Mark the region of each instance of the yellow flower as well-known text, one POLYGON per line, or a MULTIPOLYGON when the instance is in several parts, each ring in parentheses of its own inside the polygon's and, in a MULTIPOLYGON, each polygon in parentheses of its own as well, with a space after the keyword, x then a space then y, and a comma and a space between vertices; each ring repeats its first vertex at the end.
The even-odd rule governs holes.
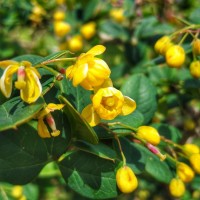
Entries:
POLYGON ((90 22, 86 24, 85 24, 81 27, 80 31, 84 38, 88 40, 92 38, 96 33, 96 23, 94 22, 90 22))
POLYGON ((197 174, 200 174, 200 154, 194 154, 190 156, 189 160, 192 167, 197 174))
POLYGON ((112 120, 113 119, 119 115, 127 115, 133 112, 136 108, 136 102, 130 98, 126 96, 123 96, 121 92, 113 87, 108 87, 104 88, 101 88, 96 92, 92 98, 92 104, 90 104, 84 108, 81 114, 91 126, 93 126, 97 125, 100 121, 102 119, 108 120, 112 120))
MULTIPOLYGON (((1 90, 5 97, 9 98, 11 96, 12 88, 12 80, 13 74, 17 73, 17 77, 18 79, 15 83, 15 87, 20 90, 20 95, 23 101, 27 102, 28 103, 32 103, 36 101, 39 97, 40 96, 42 91, 42 87, 40 81, 39 82, 40 75, 38 71, 33 67, 32 67, 30 62, 26 61, 19 62, 21 63, 11 61, 7 61, 7 64, 11 64, 6 67, 0 80, 0 86, 1 90)), ((0 61, 0 65, 1 67, 1 63, 0 61)), ((3 67, 5 67, 4 64, 3 67)))
POLYGON ((137 187, 138 186, 138 182, 136 177, 134 173, 131 168, 127 166, 124 166, 122 167, 117 170, 116 179, 117 185, 121 192, 126 193, 130 193, 134 191, 137 187))
POLYGON ((185 186, 182 180, 178 178, 174 178, 170 181, 169 188, 170 194, 175 197, 181 197, 185 192, 185 186))
POLYGON ((53 19, 56 21, 61 21, 65 19, 65 12, 61 10, 59 10, 55 11, 55 13, 53 15, 53 19))
POLYGON ((105 80, 109 77, 111 72, 106 62, 101 59, 95 57, 96 55, 100 55, 101 54, 105 51, 105 47, 101 45, 96 45, 86 53, 82 53, 77 59, 76 63, 66 69, 66 77, 70 79, 71 80, 72 79, 73 86, 77 86, 80 84, 84 89, 88 90, 92 90, 96 87, 102 85, 105 80))
POLYGON ((158 132, 154 127, 148 126, 140 126, 137 131, 136 135, 142 139, 146 140, 149 143, 156 146, 157 145, 160 143, 160 136, 158 132))
POLYGON ((48 138, 52 136, 55 137, 59 135, 61 133, 59 132, 61 131, 57 130, 56 125, 54 119, 50 113, 56 110, 61 110, 64 106, 64 104, 57 104, 51 103, 47 105, 47 107, 38 113, 35 118, 38 119, 38 134, 43 138, 48 138), (48 128, 45 123, 44 120, 45 117, 47 123, 51 129, 52 130, 51 134, 48 129, 48 128))
POLYGON ((178 176, 182 181, 187 183, 188 182, 192 181, 192 180, 194 177, 194 173, 192 169, 186 164, 182 162, 179 162, 177 165, 177 174, 178 176))
POLYGON ((196 40, 195 38, 192 44, 192 49, 194 53, 194 54, 199 55, 200 55, 200 39, 196 38, 196 40))
POLYGON ((77 35, 75 36, 74 36, 68 40, 67 45, 68 43, 68 47, 70 51, 75 52, 80 51, 83 47, 83 40, 81 36, 82 35, 77 35))
POLYGON ((189 67, 191 75, 195 78, 200 78, 200 61, 195 61, 191 62, 191 63, 189 67))
POLYGON ((198 146, 194 144, 192 144, 186 143, 188 144, 184 144, 183 147, 182 151, 188 156, 192 156, 191 155, 200 153, 200 150, 198 146))
POLYGON ((16 198, 16 199, 20 198, 23 194, 23 187, 19 185, 16 185, 12 187, 11 193, 12 197, 16 198))

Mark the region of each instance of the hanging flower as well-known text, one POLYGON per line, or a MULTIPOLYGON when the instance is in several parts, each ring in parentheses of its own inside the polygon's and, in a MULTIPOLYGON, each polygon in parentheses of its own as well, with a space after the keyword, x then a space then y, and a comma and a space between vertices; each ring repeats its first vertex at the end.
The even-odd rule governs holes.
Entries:
POLYGON ((59 104, 49 103, 43 110, 39 112, 35 118, 38 119, 38 133, 40 137, 45 138, 50 138, 51 136, 55 137, 59 135, 61 131, 57 130, 55 122, 53 117, 50 113, 56 110, 61 110, 64 106, 64 104, 59 104), (45 118, 48 125, 52 131, 50 134, 49 130, 44 121, 45 118))
POLYGON ((39 80, 41 77, 38 71, 33 67, 32 67, 31 63, 27 61, 23 61, 19 63, 14 61, 2 61, 0 64, 1 67, 5 68, 5 69, 2 76, 0 80, 0 86, 1 90, 5 97, 9 98, 11 96, 12 88, 12 79, 14 74, 17 73, 17 80, 15 83, 15 87, 20 90, 20 95, 23 101, 24 101, 30 104, 34 102, 38 99, 42 92, 42 88, 41 84, 39 80), (7 64, 7 66, 4 65, 7 64))
POLYGON ((118 90, 113 87, 108 87, 104 88, 101 88, 96 92, 92 98, 92 104, 90 104, 84 108, 81 114, 87 121, 91 126, 93 126, 97 125, 100 121, 102 119, 108 120, 112 120, 113 119, 119 115, 127 115, 133 112, 136 108, 136 102, 130 98, 126 96, 122 96, 124 95, 118 90))
POLYGON ((66 77, 70 79, 75 87, 79 85, 80 84, 84 89, 88 90, 92 90, 96 87, 100 86, 107 78, 109 78, 111 72, 108 66, 104 60, 95 57, 96 55, 100 55, 101 54, 105 51, 105 47, 101 45, 96 45, 86 53, 82 53, 77 59, 76 63, 66 69, 66 77))

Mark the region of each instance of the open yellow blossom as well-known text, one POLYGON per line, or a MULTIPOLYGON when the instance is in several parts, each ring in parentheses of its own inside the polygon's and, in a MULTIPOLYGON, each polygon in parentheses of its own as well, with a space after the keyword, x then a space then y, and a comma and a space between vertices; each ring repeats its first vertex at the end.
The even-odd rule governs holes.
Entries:
POLYGON ((40 137, 45 138, 50 138, 51 136, 55 137, 59 135, 61 131, 57 130, 55 122, 53 117, 50 113, 56 110, 61 110, 64 106, 64 104, 59 104, 49 103, 43 110, 39 112, 35 118, 38 119, 38 133, 40 137), (51 134, 48 129, 48 128, 45 123, 44 120, 45 117, 47 123, 51 129, 52 130, 51 134))
POLYGON ((81 114, 87 121, 91 126, 93 126, 97 125, 100 121, 102 119, 108 120, 112 120, 113 119, 119 115, 127 115, 133 112, 136 108, 136 102, 130 98, 126 96, 122 96, 124 95, 118 90, 113 87, 108 87, 104 88, 101 88, 96 92, 92 98, 92 104, 90 104, 84 108, 81 114))
POLYGON ((92 90, 96 87, 100 86, 110 75, 111 72, 108 66, 104 60, 94 57, 101 54, 105 51, 105 47, 102 45, 96 45, 86 53, 82 53, 77 59, 76 63, 66 69, 66 77, 70 79, 75 87, 79 85, 80 84, 84 89, 88 90, 92 90))
POLYGON ((11 96, 12 88, 12 78, 15 73, 17 73, 17 80, 15 83, 15 87, 20 90, 20 95, 23 101, 24 101, 30 104, 31 103, 35 102, 40 96, 42 92, 42 88, 41 84, 39 80, 40 76, 39 72, 33 67, 32 67, 31 63, 27 61, 23 61, 19 63, 14 61, 2 61, 0 64, 5 69, 2 76, 0 80, 0 86, 1 90, 5 97, 9 98, 11 96), (5 67, 5 63, 7 63, 7 67, 5 67))

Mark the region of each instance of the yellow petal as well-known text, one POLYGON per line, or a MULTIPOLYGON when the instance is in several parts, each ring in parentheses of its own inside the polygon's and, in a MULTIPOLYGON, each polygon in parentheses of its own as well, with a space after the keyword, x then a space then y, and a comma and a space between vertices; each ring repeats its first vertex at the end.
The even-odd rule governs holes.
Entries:
POLYGON ((26 87, 24 89, 20 90, 20 95, 23 101, 27 102, 28 103, 32 103, 36 101, 40 96, 42 92, 42 87, 38 77, 34 72, 35 71, 29 70, 31 69, 26 69, 26 75, 25 79, 26 83, 26 87))
POLYGON ((15 61, 11 60, 6 60, 4 61, 0 61, 0 66, 1 68, 5 68, 9 66, 10 65, 14 65, 19 64, 15 61))
POLYGON ((133 112, 136 108, 136 102, 130 98, 126 96, 124 96, 124 103, 122 108, 122 112, 121 115, 127 115, 133 112))
POLYGON ((78 69, 77 67, 75 74, 74 72, 73 82, 73 86, 77 86, 79 84, 86 78, 88 70, 88 64, 83 64, 85 65, 78 66, 78 69))
POLYGON ((103 53, 106 49, 103 45, 97 45, 95 46, 89 50, 86 54, 99 55, 103 53))
POLYGON ((47 108, 51 111, 57 110, 61 110, 65 105, 63 104, 59 104, 49 103, 47 106, 47 108))
POLYGON ((45 124, 42 118, 38 120, 38 128, 37 126, 38 130, 38 133, 41 138, 50 138, 51 136, 46 125, 45 124))
POLYGON ((19 67, 19 65, 11 65, 7 67, 4 71, 2 76, 0 80, 0 86, 1 90, 5 97, 9 98, 11 94, 12 90, 12 77, 14 73, 16 73, 19 67))
POLYGON ((60 131, 58 130, 53 131, 51 134, 53 137, 56 137, 60 135, 60 131))
POLYGON ((92 127, 97 125, 98 123, 99 125, 100 119, 96 112, 95 112, 93 107, 92 104, 90 104, 84 108, 81 114, 82 117, 88 122, 91 127, 92 125, 92 127))
POLYGON ((66 78, 69 78, 71 80, 73 78, 75 69, 76 68, 73 64, 72 66, 69 66, 66 70, 66 78))

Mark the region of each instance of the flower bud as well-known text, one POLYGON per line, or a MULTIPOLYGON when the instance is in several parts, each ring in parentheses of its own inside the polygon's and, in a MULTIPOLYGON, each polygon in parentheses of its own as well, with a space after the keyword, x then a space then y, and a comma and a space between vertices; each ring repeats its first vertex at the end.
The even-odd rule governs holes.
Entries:
POLYGON ((190 69, 190 74, 195 78, 200 78, 200 61, 195 61, 191 62, 189 69, 190 69))
POLYGON ((165 55, 166 52, 173 44, 170 39, 170 37, 166 36, 164 36, 159 39, 157 41, 154 46, 155 51, 160 54, 163 55, 165 55))
POLYGON ((157 145, 160 143, 160 136, 157 130, 154 128, 150 126, 140 126, 137 131, 136 135, 142 139, 146 140, 149 143, 156 146, 157 145))
POLYGON ((88 40, 92 38, 96 33, 96 23, 94 22, 90 22, 86 24, 85 24, 81 27, 80 31, 84 38, 88 40))
POLYGON ((197 174, 200 174, 200 154, 194 154, 190 156, 189 160, 192 167, 197 174))
POLYGON ((117 170, 116 179, 117 185, 121 192, 126 193, 130 193, 134 191, 137 187, 138 186, 138 182, 136 177, 134 173, 131 168, 127 166, 124 166, 122 167, 117 170))
POLYGON ((61 21, 56 21, 54 24, 54 31, 56 35, 56 36, 61 37, 62 37, 69 33, 71 29, 70 23, 69 25, 68 23, 61 21))
POLYGON ((194 54, 199 55, 200 55, 200 39, 195 39, 192 44, 192 49, 194 53, 194 54))
POLYGON ((110 12, 110 17, 115 21, 119 23, 123 22, 125 19, 124 14, 124 10, 121 8, 114 8, 116 9, 112 9, 110 12))
POLYGON ((166 52, 166 56, 165 54, 167 65, 168 63, 169 67, 176 68, 180 68, 183 64, 185 61, 185 52, 183 48, 179 45, 175 45, 171 46, 166 52))
POLYGON ((182 148, 183 153, 187 155, 187 156, 191 156, 193 154, 199 154, 200 152, 200 150, 198 146, 194 144, 190 144, 188 143, 183 145, 183 150, 182 148))
POLYGON ((55 12, 53 15, 53 19, 56 21, 60 21, 64 20, 65 16, 65 12, 60 10, 56 11, 55 12))
POLYGON ((179 162, 177 165, 177 174, 178 176, 182 181, 187 183, 188 182, 192 181, 192 180, 194 177, 194 173, 192 169, 186 164, 182 162, 179 162))
POLYGON ((170 181, 169 188, 170 194, 175 197, 177 197, 177 198, 182 196, 185 192, 185 186, 182 180, 178 178, 174 178, 170 181))
POLYGON ((69 50, 73 52, 76 52, 82 49, 83 47, 83 41, 81 36, 79 35, 77 35, 75 36, 70 39, 69 38, 68 44, 69 50))
POLYGON ((16 199, 20 198, 23 194, 23 187, 19 185, 15 185, 17 186, 13 186, 11 193, 12 197, 16 198, 16 199))
POLYGON ((160 152, 158 148, 153 145, 149 143, 147 143, 147 147, 151 152, 159 157, 161 161, 165 160, 166 159, 166 155, 164 155, 160 152))

